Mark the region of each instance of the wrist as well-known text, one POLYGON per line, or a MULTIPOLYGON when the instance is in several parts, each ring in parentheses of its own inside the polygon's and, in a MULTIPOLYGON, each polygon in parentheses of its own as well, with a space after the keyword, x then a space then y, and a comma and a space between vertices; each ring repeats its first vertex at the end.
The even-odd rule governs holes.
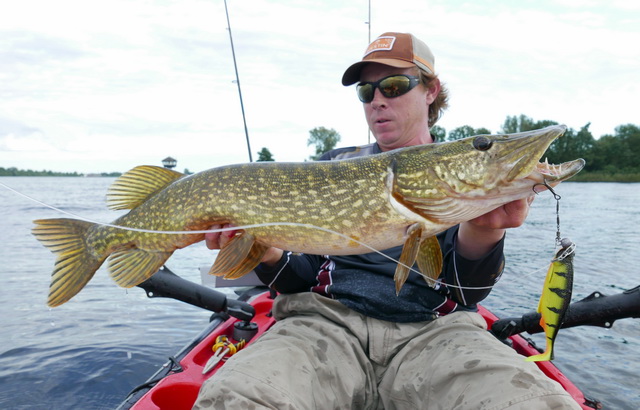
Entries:
POLYGON ((456 252, 462 256, 469 259, 477 259, 485 255, 492 250, 499 241, 504 237, 506 230, 489 228, 476 225, 469 222, 465 222, 460 224, 457 237, 456 252))
POLYGON ((277 264, 280 260, 281 259, 284 252, 282 249, 272 247, 268 249, 266 253, 264 254, 262 259, 261 262, 262 263, 268 266, 273 266, 277 264))

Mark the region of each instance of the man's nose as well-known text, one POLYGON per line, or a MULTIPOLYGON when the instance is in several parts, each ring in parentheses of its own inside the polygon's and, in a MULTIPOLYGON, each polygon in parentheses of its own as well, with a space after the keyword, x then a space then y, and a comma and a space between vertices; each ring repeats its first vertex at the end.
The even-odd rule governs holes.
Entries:
POLYGON ((382 95, 382 94, 378 88, 375 88, 373 92, 374 92, 372 102, 371 100, 372 108, 376 109, 387 105, 387 98, 382 95))

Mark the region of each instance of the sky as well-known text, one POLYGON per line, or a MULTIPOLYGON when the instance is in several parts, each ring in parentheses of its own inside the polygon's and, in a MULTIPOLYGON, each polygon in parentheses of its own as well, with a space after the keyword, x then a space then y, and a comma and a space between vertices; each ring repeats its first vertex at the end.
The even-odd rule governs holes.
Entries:
MULTIPOLYGON (((507 116, 525 115, 536 120, 552 120, 577 130, 589 123, 594 138, 613 133, 618 124, 640 124, 638 104, 640 67, 640 2, 633 0, 578 0, 538 1, 378 0, 227 0, 251 150, 254 161, 263 146, 270 150, 277 161, 303 161, 315 152, 307 143, 310 129, 321 126, 335 129, 342 137, 339 146, 361 145, 370 142, 361 104, 356 97, 354 87, 342 87, 340 80, 346 67, 360 59, 369 42, 385 31, 410 32, 427 43, 435 55, 435 70, 450 92, 450 107, 438 123, 448 131, 464 125, 499 132, 507 116)), ((82 0, 22 0, 1 8, 0 19, 0 167, 85 173, 122 172, 141 164, 159 165, 167 155, 178 160, 176 170, 198 172, 212 167, 248 161, 249 157, 223 0, 114 0, 97 2, 82 0)))

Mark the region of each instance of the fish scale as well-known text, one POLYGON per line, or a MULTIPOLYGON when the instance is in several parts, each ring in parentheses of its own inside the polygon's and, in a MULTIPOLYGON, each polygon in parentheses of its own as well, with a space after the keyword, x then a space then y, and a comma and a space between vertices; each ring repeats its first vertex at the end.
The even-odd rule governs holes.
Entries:
MULTIPOLYGON (((111 209, 130 209, 128 213, 115 220, 111 225, 158 231, 202 231, 215 224, 256 225, 240 232, 219 253, 210 273, 228 278, 237 278, 251 271, 270 247, 311 254, 359 254, 404 245, 395 279, 398 293, 415 262, 430 285, 441 273, 442 255, 435 235, 450 227, 484 214, 506 203, 530 196, 534 186, 543 182, 556 184, 576 174, 585 164, 581 159, 554 166, 537 163, 548 146, 566 130, 566 126, 552 126, 544 129, 509 135, 482 135, 450 142, 407 147, 379 154, 336 161, 292 163, 264 162, 223 166, 187 176, 171 170, 150 166, 137 167, 118 178, 109 190, 106 202, 111 209)), ((131 288, 153 275, 175 251, 204 239, 204 233, 180 234, 141 232, 70 219, 35 220, 33 235, 57 255, 48 302, 49 306, 57 306, 67 301, 80 291, 107 257, 110 274, 118 285, 131 288)))

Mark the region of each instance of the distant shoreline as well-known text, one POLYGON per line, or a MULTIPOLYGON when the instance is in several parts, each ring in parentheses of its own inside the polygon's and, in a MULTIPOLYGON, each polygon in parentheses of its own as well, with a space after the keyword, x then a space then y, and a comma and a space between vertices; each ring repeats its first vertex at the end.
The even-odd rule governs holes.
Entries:
POLYGON ((0 176, 43 176, 66 177, 117 177, 123 174, 119 172, 104 173, 87 173, 87 174, 76 172, 58 172, 46 170, 39 171, 29 170, 21 170, 13 167, 9 168, 4 168, 0 167, 0 176))

